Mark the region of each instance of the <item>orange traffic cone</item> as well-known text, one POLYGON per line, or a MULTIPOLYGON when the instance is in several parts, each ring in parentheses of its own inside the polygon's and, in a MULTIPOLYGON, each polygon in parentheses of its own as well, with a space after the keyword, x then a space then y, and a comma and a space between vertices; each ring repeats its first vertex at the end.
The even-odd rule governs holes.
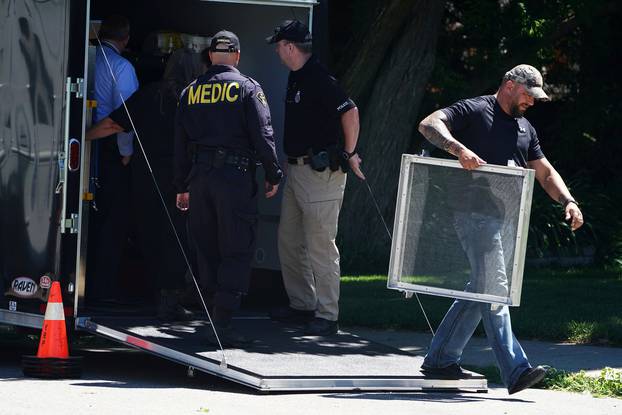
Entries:
POLYGON ((75 378, 81 376, 81 357, 69 357, 64 311, 61 295, 60 283, 56 281, 52 284, 48 299, 38 351, 36 356, 23 356, 22 361, 22 367, 24 375, 39 378, 75 378))

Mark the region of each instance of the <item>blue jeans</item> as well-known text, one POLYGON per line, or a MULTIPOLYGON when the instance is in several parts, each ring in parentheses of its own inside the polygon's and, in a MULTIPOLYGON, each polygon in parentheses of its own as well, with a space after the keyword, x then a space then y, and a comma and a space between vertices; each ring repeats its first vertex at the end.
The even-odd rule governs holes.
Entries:
MULTIPOLYGON (((531 366, 520 344, 512 332, 509 307, 465 300, 455 300, 438 328, 424 361, 425 366, 441 368, 460 363, 464 348, 482 319, 488 341, 496 358, 502 379, 506 386, 513 385, 521 374, 531 366)), ((506 296, 508 287, 500 231, 502 223, 500 219, 475 213, 458 212, 454 215, 456 231, 471 266, 471 278, 466 287, 466 291, 485 292, 506 296)))

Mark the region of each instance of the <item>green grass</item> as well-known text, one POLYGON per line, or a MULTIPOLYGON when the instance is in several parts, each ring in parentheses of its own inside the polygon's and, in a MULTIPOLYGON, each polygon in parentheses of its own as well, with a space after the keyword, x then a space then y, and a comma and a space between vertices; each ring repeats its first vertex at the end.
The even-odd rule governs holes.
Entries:
MULTIPOLYGON (((558 370, 551 368, 542 382, 535 386, 539 388, 582 393, 589 393, 596 397, 609 397, 622 398, 622 371, 616 370, 609 368, 604 368, 598 376, 591 376, 582 371, 576 373, 572 373, 558 370)), ((502 384, 502 382, 499 370, 496 366, 479 367, 475 366, 465 365, 465 369, 479 373, 485 376, 489 383, 502 384)))
POLYGON ((459 290, 464 289, 464 284, 461 282, 468 280, 469 275, 469 271, 465 270, 464 272, 457 272, 449 274, 446 276, 437 276, 415 275, 406 275, 402 276, 401 281, 408 284, 424 285, 432 287, 440 287, 448 289, 459 290))
MULTIPOLYGON (((618 270, 579 269, 575 270, 548 270, 525 270, 521 304, 512 308, 512 322, 514 330, 520 338, 622 346, 622 272, 618 270)), ((386 276, 347 276, 342 278, 340 308, 340 323, 345 326, 360 326, 387 329, 404 329, 420 331, 428 331, 427 325, 415 299, 405 300, 403 294, 386 288, 386 276)), ((433 326, 437 327, 451 303, 451 299, 419 294, 433 326)))
POLYGON ((610 368, 603 368, 599 376, 589 376, 583 371, 576 373, 570 373, 551 369, 542 383, 542 388, 577 392, 588 392, 597 397, 611 397, 622 398, 622 371, 615 370, 610 368))

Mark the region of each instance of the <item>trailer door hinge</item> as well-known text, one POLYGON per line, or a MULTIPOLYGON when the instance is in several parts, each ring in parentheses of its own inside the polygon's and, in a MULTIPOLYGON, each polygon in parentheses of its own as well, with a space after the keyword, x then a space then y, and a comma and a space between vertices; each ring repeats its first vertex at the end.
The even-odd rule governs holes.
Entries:
POLYGON ((69 84, 68 83, 69 91, 70 93, 74 93, 76 98, 83 98, 84 96, 84 88, 85 90, 84 83, 84 79, 82 78, 76 78, 76 82, 72 83, 70 78, 68 78, 69 84))
POLYGON ((71 213, 70 218, 65 218, 64 221, 62 228, 62 233, 66 233, 67 229, 71 234, 77 234, 79 230, 79 215, 75 213, 71 213))

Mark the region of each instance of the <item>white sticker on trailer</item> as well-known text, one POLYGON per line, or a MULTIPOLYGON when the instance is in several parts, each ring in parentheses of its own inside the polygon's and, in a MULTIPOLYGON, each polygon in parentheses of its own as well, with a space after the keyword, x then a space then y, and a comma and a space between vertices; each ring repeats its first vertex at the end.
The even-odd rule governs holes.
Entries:
POLYGON ((38 289, 38 285, 31 279, 27 277, 19 277, 12 280, 10 291, 6 294, 12 295, 23 298, 30 298, 35 297, 38 289))
POLYGON ((48 289, 50 288, 52 283, 52 279, 48 275, 44 275, 40 278, 39 282, 39 286, 43 289, 48 289))

